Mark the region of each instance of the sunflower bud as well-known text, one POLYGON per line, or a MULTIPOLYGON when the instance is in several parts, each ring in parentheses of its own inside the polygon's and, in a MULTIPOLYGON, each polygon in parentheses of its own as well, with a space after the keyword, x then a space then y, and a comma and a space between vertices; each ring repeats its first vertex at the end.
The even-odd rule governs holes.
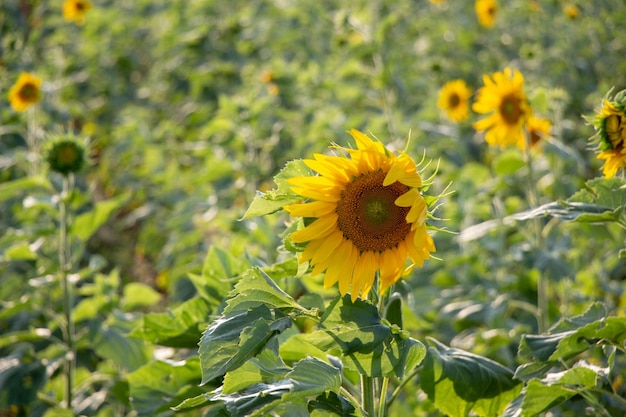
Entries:
POLYGON ((52 171, 57 172, 63 175, 66 175, 80 171, 83 167, 85 163, 85 147, 74 138, 70 136, 64 136, 52 141, 48 149, 46 159, 52 171))
POLYGON ((592 123, 596 130, 596 134, 590 140, 597 142, 598 159, 604 160, 603 173, 607 178, 613 177, 619 170, 626 167, 626 156, 624 152, 624 148, 626 143, 626 90, 617 93, 614 97, 607 96, 603 101, 602 107, 592 120, 592 123))

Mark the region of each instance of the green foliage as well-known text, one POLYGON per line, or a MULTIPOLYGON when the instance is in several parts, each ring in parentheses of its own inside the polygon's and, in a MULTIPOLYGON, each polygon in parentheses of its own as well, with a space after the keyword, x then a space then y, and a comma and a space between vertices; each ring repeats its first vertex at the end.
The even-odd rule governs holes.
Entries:
POLYGON ((607 180, 589 144, 603 98, 626 87, 626 39, 623 35, 626 3, 604 0, 589 2, 511 0, 497 10, 494 28, 479 26, 472 2, 329 0, 324 2, 179 0, 94 1, 82 26, 63 19, 62 2, 25 0, 0 2, 0 370, 0 416, 157 416, 225 417, 238 415, 363 416, 359 378, 370 378, 375 387, 388 389, 375 414, 437 416, 625 415, 625 354, 625 185, 623 172, 607 180), (388 294, 351 302, 311 273, 288 234, 303 223, 288 218, 281 207, 301 201, 286 179, 312 173, 303 160, 328 151, 328 145, 353 146, 345 132, 353 127, 371 133, 393 149, 403 149, 415 159, 433 160, 432 190, 452 189, 429 220, 438 255, 397 282, 388 294), (476 114, 459 123, 449 122, 436 106, 439 89, 447 80, 464 79, 475 97, 484 75, 508 66, 521 70, 534 116, 549 118, 554 128, 526 155, 518 149, 489 148, 472 127, 476 114), (49 168, 46 151, 57 137, 71 137, 85 145, 85 161, 76 172, 49 168), (41 101, 23 113, 13 111, 6 94, 22 71, 35 72, 43 81, 41 101), (66 403, 68 382, 74 394, 70 405, 66 403))

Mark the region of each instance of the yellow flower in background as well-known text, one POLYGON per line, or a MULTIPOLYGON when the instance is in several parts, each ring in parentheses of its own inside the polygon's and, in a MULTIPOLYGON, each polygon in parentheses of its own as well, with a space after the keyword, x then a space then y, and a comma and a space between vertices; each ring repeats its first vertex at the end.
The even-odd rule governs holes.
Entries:
POLYGON ((495 0, 476 0, 475 7, 476 14, 479 22, 482 26, 489 28, 494 25, 496 10, 497 12, 497 5, 495 0))
POLYGON ((42 80, 38 77, 30 73, 21 73, 16 82, 10 89, 8 95, 9 101, 13 109, 17 111, 24 111, 31 105, 40 101, 41 97, 41 88, 42 80))
POLYGON ((440 90, 437 103, 438 107, 444 111, 449 119, 453 121, 458 122, 465 120, 468 116, 469 112, 469 100, 471 96, 471 91, 463 80, 454 80, 446 83, 440 90))
POLYGON ((598 153, 597 158, 605 161, 603 168, 603 175, 608 178, 614 177, 618 170, 626 167, 626 89, 616 94, 613 99, 609 98, 604 98, 602 107, 595 117, 592 123, 595 127, 597 132, 592 139, 596 140, 598 144, 598 153))
MULTIPOLYGON (((528 119, 526 123, 525 129, 529 139, 531 149, 536 147, 541 141, 543 139, 550 136, 550 131, 552 126, 549 120, 541 118, 536 117, 531 115, 528 119)), ((522 136, 522 140, 517 143, 517 147, 523 151, 526 147, 526 138, 522 136)))
POLYGON ((443 0, 428 0, 431 2, 429 3, 436 4, 441 4, 445 1, 443 0))
POLYGON ((301 256, 300 262, 309 261, 313 268, 312 275, 326 271, 324 285, 327 289, 338 282, 340 294, 344 295, 350 291, 353 302, 358 297, 366 298, 374 283, 377 271, 381 293, 407 273, 416 265, 421 266, 435 249, 434 243, 426 228, 427 204, 420 191, 422 180, 414 160, 404 152, 396 155, 387 149, 382 143, 374 141, 364 134, 354 129, 349 132, 356 142, 357 150, 335 146, 343 154, 334 156, 315 154, 313 159, 304 160, 305 164, 320 175, 291 178, 292 190, 310 201, 283 207, 293 216, 314 220, 305 227, 291 234, 291 239, 297 243, 309 242, 301 256), (405 269, 406 258, 411 257, 413 264, 405 269))
POLYGON ((569 3, 565 5, 563 9, 565 13, 569 18, 573 20, 578 18, 580 13, 579 9, 576 5, 572 3, 569 3))
POLYGON ((478 90, 477 99, 471 108, 476 112, 482 114, 489 114, 489 116, 474 123, 474 128, 480 132, 485 132, 485 139, 489 145, 504 147, 508 145, 515 145, 524 140, 524 125, 531 112, 523 87, 524 79, 520 72, 507 68, 502 72, 497 72, 489 76, 483 76, 484 86, 478 90))
POLYGON ((62 9, 65 20, 69 22, 73 22, 80 25, 84 24, 85 20, 85 16, 88 11, 92 6, 91 2, 87 0, 65 0, 62 9))

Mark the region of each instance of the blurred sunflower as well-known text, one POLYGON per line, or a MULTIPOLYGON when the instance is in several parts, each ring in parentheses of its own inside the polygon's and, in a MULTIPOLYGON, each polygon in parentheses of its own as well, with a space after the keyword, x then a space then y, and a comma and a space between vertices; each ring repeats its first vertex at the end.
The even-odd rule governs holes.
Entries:
POLYGON ((476 0, 475 7, 476 14, 479 22, 483 27, 491 28, 494 24, 496 11, 497 11, 497 5, 495 0, 476 0))
MULTIPOLYGON (((541 118, 536 117, 531 115, 528 119, 525 126, 526 132, 530 140, 530 145, 531 149, 536 147, 540 143, 541 139, 548 137, 550 133, 552 126, 549 120, 541 118)), ((526 141, 523 134, 521 140, 517 142, 517 147, 523 151, 526 147, 526 141)))
POLYGON ((463 80, 454 80, 444 84, 439 93, 437 104, 440 109, 444 110, 448 118, 453 121, 458 122, 465 120, 468 116, 469 112, 469 100, 471 96, 471 91, 463 80))
POLYGON ((38 77, 30 73, 21 73, 16 82, 10 89, 8 95, 9 101, 14 110, 19 111, 24 111, 31 105, 40 101, 41 97, 41 88, 42 80, 38 77))
POLYGON ((598 144, 598 153, 597 158, 605 161, 603 168, 603 175, 607 178, 614 177, 618 170, 626 167, 626 149, 625 145, 626 137, 626 89, 617 94, 612 98, 604 98, 602 107, 595 117, 592 122, 597 132, 592 139, 596 140, 598 144))
POLYGON ((69 22, 73 22, 80 25, 84 24, 85 20, 85 16, 88 11, 92 6, 91 2, 87 0, 66 0, 63 4, 62 10, 65 20, 69 22))
POLYGON ((524 79, 520 72, 507 68, 502 72, 497 72, 489 76, 483 76, 484 86, 478 90, 478 96, 472 107, 475 112, 482 114, 489 114, 489 116, 474 123, 474 128, 480 132, 486 131, 485 139, 489 145, 504 147, 508 145, 515 145, 524 140, 524 125, 531 112, 523 87, 524 79))
POLYGON ((283 207, 292 215, 314 220, 305 227, 291 234, 291 239, 297 243, 309 242, 301 256, 300 262, 310 261, 315 275, 325 271, 324 287, 329 288, 338 282, 340 294, 344 295, 350 291, 353 302, 358 297, 366 298, 375 281, 376 273, 379 272, 379 284, 381 293, 407 273, 416 265, 421 266, 435 249, 434 243, 426 228, 428 206, 419 189, 424 185, 413 158, 403 152, 399 156, 391 152, 383 145, 354 129, 349 132, 356 142, 357 150, 334 146, 344 154, 335 156, 315 154, 313 159, 304 160, 305 164, 320 175, 290 178, 289 183, 294 186, 292 191, 312 201, 283 207), (405 269, 406 258, 411 257, 413 264, 405 269))

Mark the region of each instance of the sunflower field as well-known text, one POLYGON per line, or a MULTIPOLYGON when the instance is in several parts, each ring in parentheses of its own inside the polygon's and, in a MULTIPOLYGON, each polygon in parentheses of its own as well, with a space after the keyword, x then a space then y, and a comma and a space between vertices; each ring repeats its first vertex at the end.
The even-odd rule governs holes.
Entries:
POLYGON ((71 417, 414 416, 433 417, 626 416, 626 2, 619 0, 132 0, 4 0, 0 2, 0 417, 71 417))

